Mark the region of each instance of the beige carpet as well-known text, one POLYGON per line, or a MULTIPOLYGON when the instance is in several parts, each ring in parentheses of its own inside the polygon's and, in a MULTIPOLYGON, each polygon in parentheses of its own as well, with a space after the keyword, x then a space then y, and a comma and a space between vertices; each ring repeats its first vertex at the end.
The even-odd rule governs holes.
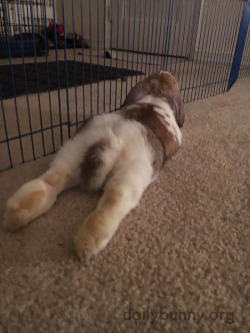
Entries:
MULTIPOLYGON (((78 226, 97 204, 98 196, 84 195, 77 188, 61 195, 53 208, 49 212, 21 231, 13 234, 0 230, 0 333, 122 332, 247 332, 248 317, 247 302, 249 235, 250 208, 249 204, 250 136, 250 78, 239 80, 229 93, 186 105, 186 123, 183 129, 183 146, 168 163, 156 182, 147 189, 138 207, 125 219, 108 247, 97 257, 87 263, 78 261, 74 254, 72 239, 78 226)), ((14 168, 0 175, 0 216, 2 219, 5 201, 23 182, 37 176, 46 169, 52 157, 46 157, 14 168)))

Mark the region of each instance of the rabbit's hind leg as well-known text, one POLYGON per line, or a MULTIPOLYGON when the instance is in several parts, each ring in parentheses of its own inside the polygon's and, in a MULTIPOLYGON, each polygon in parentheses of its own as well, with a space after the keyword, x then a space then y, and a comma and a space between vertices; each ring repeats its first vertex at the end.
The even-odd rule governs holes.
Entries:
POLYGON ((62 190, 66 188, 71 180, 71 176, 69 171, 65 169, 57 169, 51 168, 40 177, 23 184, 17 192, 7 201, 5 214, 4 225, 8 230, 15 230, 27 224, 37 217, 44 213, 51 208, 55 201, 57 196, 62 190))

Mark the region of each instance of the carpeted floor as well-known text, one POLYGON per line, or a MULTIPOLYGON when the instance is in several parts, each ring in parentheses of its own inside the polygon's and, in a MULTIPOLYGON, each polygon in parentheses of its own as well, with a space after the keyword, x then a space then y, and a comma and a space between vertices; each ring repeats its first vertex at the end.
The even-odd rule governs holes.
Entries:
MULTIPOLYGON (((186 105, 186 123, 183 129, 183 146, 168 163, 158 179, 146 191, 138 207, 124 220, 112 241, 102 253, 88 262, 79 262, 73 251, 72 237, 78 226, 97 204, 98 195, 81 194, 77 188, 62 194, 49 212, 21 231, 13 234, 0 230, 0 333, 34 333, 129 332, 247 332, 248 317, 247 306, 249 235, 250 206, 249 202, 250 138, 250 77, 238 81, 229 93, 186 105)), ((46 169, 52 156, 12 168, 0 175, 0 215, 2 219, 6 199, 24 182, 37 176, 46 169)))

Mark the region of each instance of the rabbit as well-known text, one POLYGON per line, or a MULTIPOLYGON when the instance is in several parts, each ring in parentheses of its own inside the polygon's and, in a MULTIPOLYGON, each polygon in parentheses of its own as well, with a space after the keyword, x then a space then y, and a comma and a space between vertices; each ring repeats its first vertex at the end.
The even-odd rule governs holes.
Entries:
POLYGON ((25 183, 7 202, 4 220, 4 226, 9 230, 15 230, 26 225, 50 209, 61 192, 79 184, 84 191, 95 191, 102 190, 102 194, 96 208, 85 220, 75 234, 74 243, 76 253, 80 259, 87 258, 97 254, 105 248, 115 233, 120 223, 127 214, 137 206, 143 193, 149 184, 153 181, 168 159, 176 152, 182 141, 182 135, 180 129, 183 125, 185 118, 184 108, 177 81, 173 75, 165 71, 161 71, 149 75, 132 88, 120 109, 116 112, 94 116, 86 121, 76 134, 63 145, 54 158, 48 170, 38 178, 25 183))

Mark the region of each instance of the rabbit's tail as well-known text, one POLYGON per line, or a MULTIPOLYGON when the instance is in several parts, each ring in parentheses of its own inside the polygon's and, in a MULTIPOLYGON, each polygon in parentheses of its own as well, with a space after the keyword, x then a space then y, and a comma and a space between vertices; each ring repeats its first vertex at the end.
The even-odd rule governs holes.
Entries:
POLYGON ((121 153, 124 143, 122 139, 117 137, 111 130, 109 134, 96 142, 87 149, 80 167, 80 184, 83 189, 89 191, 94 191, 98 190, 102 188, 108 176, 112 170, 117 160, 121 153))

